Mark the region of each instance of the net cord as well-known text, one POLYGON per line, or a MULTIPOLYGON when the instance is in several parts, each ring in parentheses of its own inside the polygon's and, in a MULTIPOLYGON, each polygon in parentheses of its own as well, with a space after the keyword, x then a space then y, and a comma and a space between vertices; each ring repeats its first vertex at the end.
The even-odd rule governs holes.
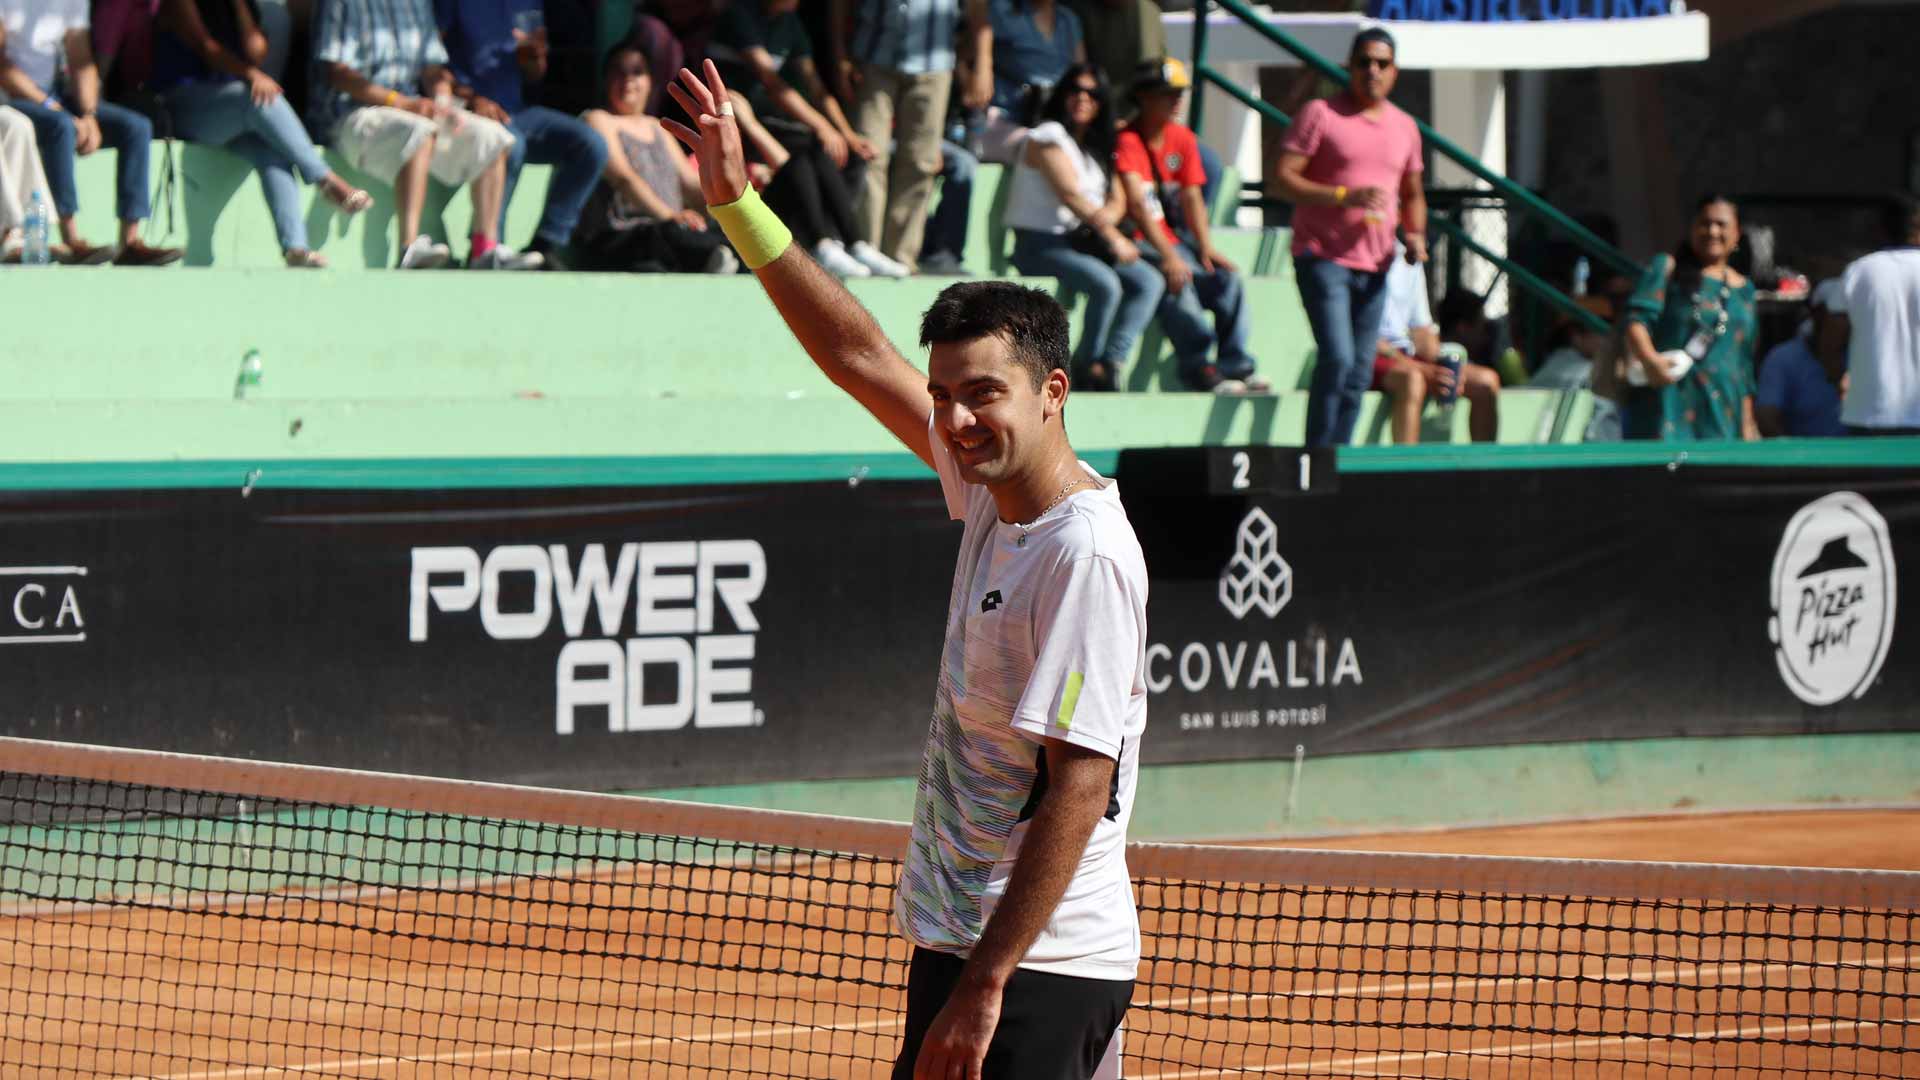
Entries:
MULTIPOLYGON (((0 771, 303 802, 384 808, 695 838, 898 859, 906 852, 909 830, 904 823, 482 782, 6 737, 0 737, 0 771)), ((1267 848, 1137 842, 1128 845, 1127 864, 1136 880, 1272 883, 1316 887, 1629 899, 1666 898, 1715 902, 1903 910, 1920 907, 1920 872, 1267 848)))

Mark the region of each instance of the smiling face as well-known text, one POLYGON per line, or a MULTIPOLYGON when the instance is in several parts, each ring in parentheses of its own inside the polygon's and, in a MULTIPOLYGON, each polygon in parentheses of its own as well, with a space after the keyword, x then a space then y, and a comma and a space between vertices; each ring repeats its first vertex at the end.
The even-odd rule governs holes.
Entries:
POLYGON ((1356 49, 1349 62, 1349 90, 1364 105, 1373 105, 1385 100, 1391 93, 1397 80, 1397 67, 1394 47, 1383 41, 1368 41, 1356 49))
POLYGON ((1731 204, 1724 201, 1715 201, 1705 205, 1696 213, 1690 228, 1690 243, 1693 251, 1703 266, 1715 266, 1723 264, 1730 258, 1738 243, 1740 235, 1737 211, 1731 204))
POLYGON ((643 112, 651 92, 651 79, 644 56, 637 50, 627 49, 610 58, 607 80, 607 94, 610 111, 620 115, 635 115, 643 112))
POLYGON ((961 476, 967 482, 991 486, 1028 475, 1047 458, 1052 440, 1060 437, 1059 419, 1067 396, 1068 380, 1065 371, 1052 370, 1036 389, 1031 369, 1014 359, 1004 338, 992 335, 961 342, 934 344, 931 348, 928 388, 933 398, 935 430, 951 450, 961 476))
POLYGON ((1100 108, 1100 85, 1098 79, 1090 73, 1081 73, 1067 87, 1067 117, 1073 127, 1080 128, 1089 124, 1098 116, 1100 108))

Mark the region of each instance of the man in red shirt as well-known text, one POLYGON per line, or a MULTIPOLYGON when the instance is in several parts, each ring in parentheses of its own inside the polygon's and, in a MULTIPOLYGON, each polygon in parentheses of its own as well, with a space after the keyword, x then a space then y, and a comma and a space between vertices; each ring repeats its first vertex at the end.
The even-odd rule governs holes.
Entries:
POLYGON ((1125 186, 1129 212, 1141 232, 1140 247, 1162 272, 1168 285, 1158 310, 1162 327, 1175 348, 1182 380, 1192 390, 1222 393, 1266 392, 1271 384, 1254 374, 1256 361, 1247 351, 1248 321, 1238 269, 1212 248, 1204 190, 1206 178, 1195 133, 1173 119, 1190 79, 1184 65, 1172 58, 1143 65, 1132 86, 1136 118, 1120 133, 1115 154, 1115 167, 1125 186))
POLYGON ((1386 298, 1387 271, 1394 256, 1396 229, 1403 223, 1408 262, 1426 262, 1426 206, 1422 181, 1421 140, 1414 120, 1387 100, 1397 78, 1394 40, 1386 31, 1372 27, 1356 35, 1349 57, 1349 89, 1336 97, 1307 103, 1288 132, 1274 179, 1277 192, 1296 204, 1292 225, 1296 277, 1318 349, 1309 402, 1306 437, 1308 447, 1349 443, 1364 395, 1372 380, 1372 360, 1386 298))

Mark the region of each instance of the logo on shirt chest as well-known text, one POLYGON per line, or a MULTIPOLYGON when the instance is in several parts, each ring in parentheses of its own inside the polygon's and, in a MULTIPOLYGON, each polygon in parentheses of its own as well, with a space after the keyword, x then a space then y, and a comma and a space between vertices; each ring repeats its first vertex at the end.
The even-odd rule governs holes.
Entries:
POLYGON ((1000 590, 992 590, 985 594, 981 602, 980 609, 983 614, 997 610, 1003 603, 1003 598, 1000 590))

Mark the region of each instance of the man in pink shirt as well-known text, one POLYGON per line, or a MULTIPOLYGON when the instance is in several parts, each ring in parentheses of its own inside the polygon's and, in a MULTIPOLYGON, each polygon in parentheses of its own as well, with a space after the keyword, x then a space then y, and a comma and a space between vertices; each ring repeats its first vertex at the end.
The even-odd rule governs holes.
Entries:
POLYGON ((1403 222, 1408 261, 1426 262, 1426 206, 1422 181, 1421 140, 1414 120, 1387 100, 1397 78, 1394 38, 1374 27, 1356 35, 1350 52, 1348 90, 1334 98, 1309 102, 1289 130, 1275 177, 1277 192, 1296 204, 1292 224, 1296 277, 1318 349, 1310 394, 1306 434, 1308 447, 1349 443, 1372 372, 1372 356, 1386 298, 1387 271, 1394 256, 1396 231, 1403 222))

